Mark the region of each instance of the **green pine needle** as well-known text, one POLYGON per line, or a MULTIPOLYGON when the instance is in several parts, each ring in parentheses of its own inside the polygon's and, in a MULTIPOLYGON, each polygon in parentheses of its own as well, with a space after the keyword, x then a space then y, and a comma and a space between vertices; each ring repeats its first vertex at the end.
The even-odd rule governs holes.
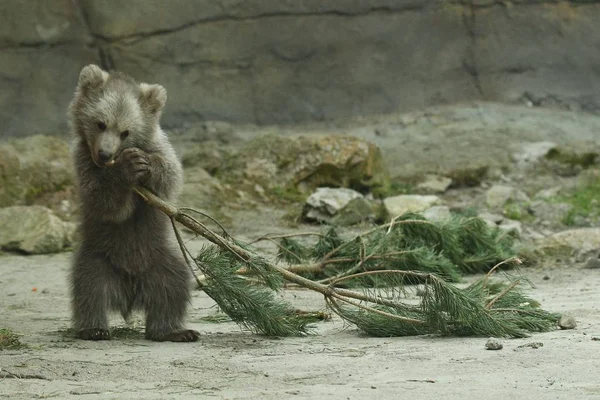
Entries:
POLYGON ((256 333, 261 333, 268 336, 295 336, 308 334, 309 319, 297 314, 295 309, 283 301, 275 298, 273 288, 283 280, 281 276, 264 268, 264 261, 258 259, 242 264, 258 274, 256 276, 262 278, 265 286, 258 285, 236 274, 236 270, 243 265, 234 259, 231 253, 226 253, 213 246, 203 248, 196 259, 198 264, 208 266, 202 269, 207 277, 207 281, 203 289, 233 321, 256 333))
POLYGON ((490 283, 483 279, 464 289, 460 289, 434 276, 430 276, 419 307, 408 306, 401 303, 397 306, 364 304, 360 307, 351 307, 340 302, 329 300, 330 305, 345 319, 353 323, 361 330, 371 336, 386 337, 430 334, 464 336, 527 337, 530 332, 545 332, 555 328, 560 315, 539 309, 537 303, 521 293, 517 287, 504 283, 490 283), (499 294, 505 293, 495 301, 492 307, 488 308, 489 301, 499 294), (368 307, 375 311, 368 311, 368 307), (377 311, 387 314, 383 315, 377 311))

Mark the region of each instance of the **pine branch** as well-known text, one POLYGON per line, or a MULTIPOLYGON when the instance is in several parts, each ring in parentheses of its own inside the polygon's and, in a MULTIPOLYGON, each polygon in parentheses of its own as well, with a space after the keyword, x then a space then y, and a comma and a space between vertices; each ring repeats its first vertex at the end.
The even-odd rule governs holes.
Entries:
MULTIPOLYGON (((149 204, 208 240, 217 247, 205 247, 193 261, 205 276, 203 289, 234 321, 256 332, 278 336, 306 334, 308 319, 286 303, 275 299, 274 293, 281 288, 284 280, 322 294, 330 308, 341 317, 370 335, 381 336, 413 335, 425 333, 522 337, 533 331, 551 330, 560 316, 540 309, 537 303, 523 295, 518 288, 519 280, 509 284, 490 282, 490 276, 503 264, 520 263, 517 258, 502 260, 494 266, 488 264, 509 248, 510 242, 496 232, 486 232, 483 224, 474 219, 460 220, 441 226, 425 221, 419 215, 407 215, 395 219, 388 224, 375 228, 352 240, 344 241, 333 228, 321 235, 313 249, 294 243, 291 236, 282 237, 279 259, 320 260, 317 264, 319 271, 328 271, 327 265, 344 266, 346 270, 337 270, 328 284, 316 281, 274 264, 255 253, 249 245, 236 241, 227 234, 223 236, 215 233, 189 214, 191 209, 178 209, 163 201, 144 188, 136 187, 135 191, 149 204), (341 287, 357 281, 364 285, 365 281, 380 282, 404 294, 405 284, 421 282, 425 288, 419 305, 407 304, 394 291, 390 297, 383 294, 385 289, 375 289, 366 293, 341 287), (456 279, 459 272, 485 267, 490 273, 467 289, 460 289, 445 281, 446 276, 456 279), (239 274, 240 270, 250 274, 259 284, 251 282, 239 274), (416 265, 420 271, 408 270, 416 265)), ((183 253, 187 254, 176 228, 175 228, 183 253)))

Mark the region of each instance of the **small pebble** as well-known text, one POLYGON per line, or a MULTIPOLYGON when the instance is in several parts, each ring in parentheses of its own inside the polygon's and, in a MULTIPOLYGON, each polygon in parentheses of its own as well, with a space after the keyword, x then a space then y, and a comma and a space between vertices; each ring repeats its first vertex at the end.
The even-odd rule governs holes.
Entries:
POLYGON ((485 345, 485 346, 487 350, 500 350, 503 348, 503 344, 499 341, 493 338, 489 338, 485 345))
POLYGON ((546 274, 543 278, 543 280, 550 280, 550 277, 547 275, 546 274))
POLYGON ((568 315, 564 315, 559 319, 558 324, 561 329, 572 329, 576 328, 577 324, 575 318, 572 316, 568 315))

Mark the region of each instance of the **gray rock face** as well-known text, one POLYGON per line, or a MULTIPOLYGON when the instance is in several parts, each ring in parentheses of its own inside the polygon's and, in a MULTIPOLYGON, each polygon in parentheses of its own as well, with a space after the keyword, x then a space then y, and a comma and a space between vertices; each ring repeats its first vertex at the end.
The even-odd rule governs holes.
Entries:
POLYGON ((478 2, 477 8, 460 1, 426 2, 413 0, 287 1, 176 0, 171 2, 136 0, 124 2, 113 0, 52 1, 1 1, 0 15, 8 16, 0 29, 1 60, 0 65, 0 120, 6 135, 21 136, 35 132, 58 132, 66 130, 64 114, 82 66, 94 62, 106 68, 118 68, 139 79, 164 84, 170 96, 163 118, 166 127, 178 127, 185 123, 209 120, 260 123, 298 122, 411 109, 468 100, 520 101, 535 106, 547 106, 600 112, 600 78, 597 73, 600 9, 594 2, 554 3, 531 0, 514 2, 511 8, 492 2, 478 2))
POLYGON ((17 251, 29 254, 37 254, 54 253, 62 251, 68 246, 72 244, 75 228, 74 224, 62 221, 50 209, 40 206, 16 206, 12 207, 0 208, 0 248, 9 251, 17 251))

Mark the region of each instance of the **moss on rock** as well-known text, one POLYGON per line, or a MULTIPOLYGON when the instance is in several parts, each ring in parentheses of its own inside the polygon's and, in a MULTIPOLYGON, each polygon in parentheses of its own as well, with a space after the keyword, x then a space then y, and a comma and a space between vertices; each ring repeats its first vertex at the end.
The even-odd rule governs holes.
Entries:
POLYGON ((257 183, 273 194, 281 194, 297 190, 308 192, 322 186, 351 188, 364 193, 386 185, 389 181, 389 176, 384 164, 380 149, 374 145, 361 139, 350 136, 340 135, 282 136, 274 134, 268 134, 252 141, 238 153, 228 157, 220 174, 224 180, 238 183, 243 182, 253 185, 257 183))

